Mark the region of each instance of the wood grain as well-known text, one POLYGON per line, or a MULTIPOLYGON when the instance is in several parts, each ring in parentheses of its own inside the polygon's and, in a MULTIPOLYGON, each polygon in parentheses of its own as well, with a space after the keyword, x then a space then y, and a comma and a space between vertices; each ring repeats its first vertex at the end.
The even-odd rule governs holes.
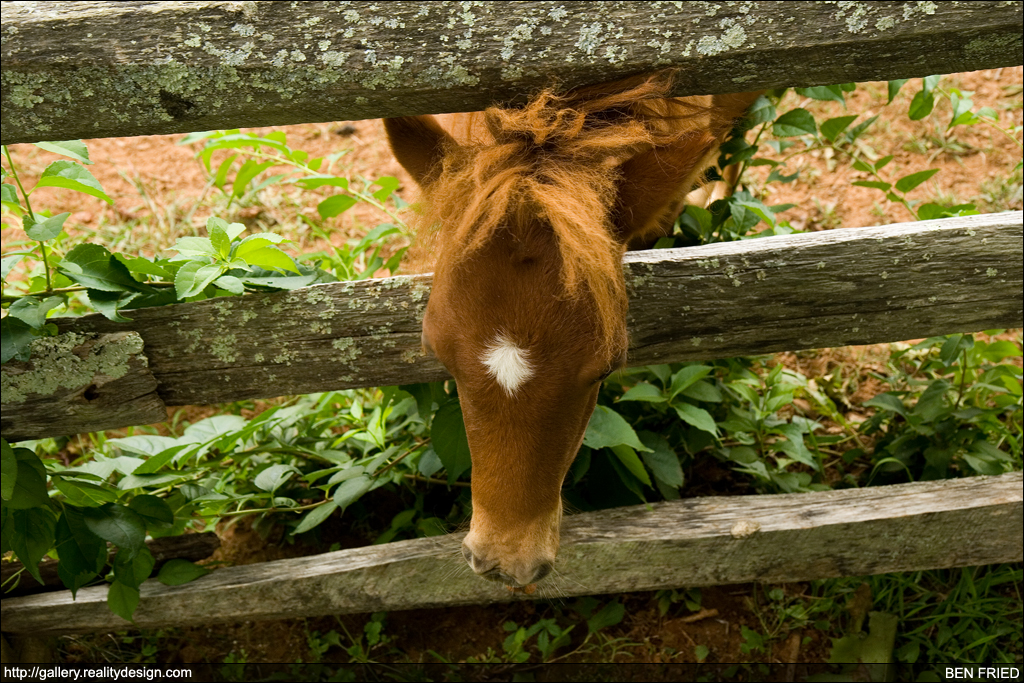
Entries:
POLYGON ((553 2, 482 3, 376 2, 32 2, 2 3, 1 75, 2 143, 153 134, 479 110, 499 101, 514 101, 557 81, 563 89, 665 68, 678 69, 677 95, 704 94, 916 77, 1022 64, 1021 2, 919 3, 893 2, 809 3, 553 2))
MULTIPOLYGON (((565 518, 556 571, 532 596, 509 593, 505 587, 474 576, 459 553, 462 534, 413 540, 219 570, 182 587, 166 587, 151 579, 143 584, 133 626, 140 628, 199 625, 223 622, 436 607, 748 582, 782 582, 1022 561, 1023 473, 803 494, 701 498, 582 514, 565 518)), ((4 632, 58 634, 116 630, 132 626, 106 609, 106 587, 81 589, 75 602, 68 592, 4 599, 0 605, 4 632)))
POLYGON ((0 425, 4 438, 11 441, 66 435, 162 421, 167 418, 166 407, 157 393, 157 382, 150 370, 141 337, 130 329, 100 333, 91 332, 66 334, 60 337, 37 339, 32 344, 32 358, 27 362, 11 360, 0 367, 0 381, 2 385, 2 414, 0 425))

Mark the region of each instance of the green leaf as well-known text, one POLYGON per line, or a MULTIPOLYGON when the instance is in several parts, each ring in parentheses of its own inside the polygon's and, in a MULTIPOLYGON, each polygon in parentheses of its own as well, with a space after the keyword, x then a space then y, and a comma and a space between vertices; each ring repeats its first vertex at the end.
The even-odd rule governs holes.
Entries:
POLYGON ((867 187, 884 191, 888 191, 892 187, 889 183, 878 181, 864 181, 858 180, 851 183, 853 186, 867 187))
POLYGON ((35 507, 30 509, 12 509, 9 513, 11 517, 8 524, 13 525, 10 537, 11 549, 29 572, 40 584, 44 583, 39 573, 38 563, 54 545, 57 519, 48 507, 35 507))
POLYGON ((715 384, 706 380, 701 380, 688 387, 681 392, 681 395, 701 401, 713 403, 717 403, 722 401, 723 397, 721 392, 715 384))
POLYGON ((224 414, 204 419, 191 425, 185 429, 183 436, 196 443, 201 443, 211 441, 220 437, 229 437, 232 433, 241 431, 249 425, 249 421, 240 415, 224 414))
POLYGON ((115 557, 113 564, 113 573, 116 580, 127 586, 137 588, 149 577, 155 564, 155 559, 149 549, 145 547, 133 556, 124 549, 119 550, 115 557))
POLYGON ((214 258, 219 256, 218 250, 214 245, 210 238, 190 236, 186 236, 178 238, 170 250, 176 251, 182 255, 192 257, 202 257, 206 256, 214 258))
POLYGON ((896 79, 888 82, 888 99, 887 104, 891 103, 899 91, 910 79, 896 79))
POLYGON ((822 136, 830 142, 835 140, 837 136, 843 133, 848 127, 857 117, 857 115, 851 115, 828 119, 820 125, 820 129, 822 136))
POLYGON ((209 573, 211 570, 187 560, 181 559, 172 559, 165 563, 161 568, 156 579, 161 583, 168 586, 176 586, 185 584, 209 573))
POLYGON ((799 94, 814 99, 824 101, 836 101, 845 106, 845 100, 842 89, 839 85, 831 85, 827 86, 817 86, 805 88, 793 88, 799 94))
POLYGON ((227 275, 223 275, 215 280, 213 284, 217 287, 236 295, 242 295, 244 292, 244 282, 235 276, 227 275))
POLYGON ((431 436, 435 452, 447 471, 449 484, 456 481, 461 474, 470 468, 471 464, 470 452, 460 405, 457 400, 449 400, 440 406, 434 415, 431 428, 431 436))
POLYGON ((789 422, 772 430, 785 436, 785 440, 776 443, 775 447, 785 453, 791 458, 816 470, 821 470, 820 465, 814 456, 806 446, 804 439, 804 433, 800 426, 789 422))
POLYGON ((148 494, 142 494, 134 497, 129 504, 129 507, 140 515, 149 527, 153 523, 160 525, 169 525, 174 523, 174 514, 166 502, 162 499, 156 496, 148 494))
POLYGON ((773 133, 779 137, 794 137, 804 135, 816 135, 817 129, 813 115, 805 109, 799 108, 790 111, 778 118, 774 123, 772 127, 773 133))
POLYGON ((339 506, 335 500, 332 500, 307 513, 292 532, 295 535, 303 533, 312 529, 319 525, 329 517, 339 506))
POLYGON ((13 495, 18 474, 18 466, 17 459, 12 448, 6 439, 0 439, 0 450, 2 450, 2 460, 0 460, 0 496, 5 501, 9 501, 13 495))
POLYGON ((29 360, 31 343, 35 338, 31 326, 14 316, 8 315, 0 320, 0 348, 2 352, 0 356, 0 363, 6 363, 13 358, 22 361, 29 360))
POLYGON ((983 345, 980 352, 983 358, 994 363, 1000 363, 1004 358, 1020 357, 1022 354, 1021 349, 1014 343, 1007 340, 1002 340, 983 345))
POLYGON ((878 119, 878 114, 869 118, 846 131, 845 137, 848 142, 853 142, 872 124, 878 119))
POLYGON ((373 480, 368 476, 363 474, 356 477, 346 480, 339 485, 335 491, 333 497, 333 501, 336 506, 343 510, 349 505, 357 500, 364 494, 369 491, 373 484, 373 480))
POLYGON ((597 449, 625 445, 639 451, 647 451, 647 447, 640 441, 632 427, 619 413, 605 406, 597 405, 591 417, 585 433, 583 443, 590 448, 597 449))
POLYGON ((373 183, 380 188, 372 193, 372 196, 379 201, 383 202, 397 189, 400 183, 397 178, 389 176, 382 176, 373 183))
POLYGON ((222 275, 226 267, 223 263, 208 264, 198 261, 190 261, 180 268, 175 276, 175 289, 178 299, 185 299, 201 293, 207 286, 222 275))
POLYGON ((151 275, 163 279, 169 279, 171 276, 171 271, 159 265, 152 260, 144 257, 135 257, 127 256, 121 253, 115 253, 113 256, 133 273, 140 273, 146 275, 151 275))
POLYGON ((70 140, 72 141, 46 142, 33 143, 38 147, 50 152, 69 157, 83 164, 90 165, 94 163, 89 159, 87 146, 80 140, 70 140))
POLYGON ((587 622, 589 633, 592 634, 602 629, 616 625, 621 622, 625 614, 625 608, 618 600, 614 600, 606 605, 596 614, 589 618, 587 622))
MULTIPOLYGON (((227 176, 233 167, 233 163, 239 154, 231 154, 221 162, 215 174, 212 182, 215 187, 223 191, 224 186, 227 181, 227 176)), ((210 170, 210 157, 204 154, 203 159, 208 171, 210 170)))
POLYGON ((0 275, 5 281, 12 269, 23 259, 26 254, 22 253, 23 254, 14 254, 0 258, 0 275))
POLYGON ((228 224, 222 219, 215 217, 209 217, 207 224, 207 229, 209 236, 209 240, 216 256, 222 259, 229 259, 230 255, 232 239, 228 234, 227 230, 228 224))
POLYGON ((236 175, 232 190, 232 197, 240 197, 244 195, 247 187, 254 177, 258 175, 275 164, 273 161, 259 162, 249 159, 241 166, 236 175))
POLYGON ((908 415, 907 409, 900 398, 894 394, 888 393, 882 393, 864 402, 863 405, 869 407, 873 407, 888 411, 897 413, 905 417, 908 415))
POLYGON ((946 366, 950 366, 956 361, 962 350, 973 348, 973 335, 955 334, 949 337, 943 345, 940 351, 939 357, 941 362, 946 366))
POLYGON ((322 219, 327 219, 338 215, 348 210, 358 202, 356 198, 343 194, 337 194, 329 197, 318 204, 317 209, 322 219))
POLYGON ((666 485, 677 488, 683 484, 684 478, 679 458, 665 437, 648 431, 642 431, 637 435, 649 450, 641 453, 644 462, 654 475, 656 479, 666 485))
POLYGON ((274 233, 258 233, 246 237, 234 248, 234 257, 242 257, 251 252, 288 241, 283 237, 274 233))
POLYGON ((0 185, 0 202, 17 216, 22 216, 24 210, 21 205, 17 190, 13 184, 4 184, 0 185))
POLYGON ((38 330, 45 325, 48 312, 54 308, 64 303, 63 297, 57 296, 52 296, 45 299, 30 296, 16 300, 9 308, 9 315, 22 320, 33 328, 38 330))
POLYGON ((98 507, 116 500, 118 494, 106 487, 89 482, 81 481, 68 477, 53 476, 51 480, 56 488, 64 495, 69 503, 82 507, 98 507))
POLYGON ((664 395, 660 389, 646 382, 641 382, 628 390, 619 400, 620 402, 631 401, 639 401, 660 403, 669 400, 664 395))
POLYGON ((29 237, 40 242, 50 240, 56 238, 61 232, 64 224, 71 212, 65 212, 36 222, 30 226, 27 224, 29 217, 25 216, 26 225, 25 230, 29 237))
POLYGON ((32 192, 36 191, 41 187, 63 187, 87 194, 103 200, 112 205, 113 201, 103 190, 101 185, 91 173, 74 161, 59 160, 50 164, 44 171, 32 192))
POLYGON ((712 416, 705 410, 687 403, 675 403, 673 406, 681 420, 701 430, 717 436, 717 426, 712 416))
POLYGON ((292 258, 287 255, 278 248, 274 246, 269 246, 251 251, 239 256, 243 259, 251 266, 257 266, 268 270, 281 271, 288 271, 300 273, 299 269, 292 258))
POLYGON ((672 381, 669 390, 670 400, 678 394, 696 382, 702 379, 712 372, 713 368, 709 366, 699 365, 691 365, 682 368, 672 376, 672 381))
POLYGON ((81 515, 73 506, 65 505, 63 512, 57 522, 55 548, 59 560, 58 573, 65 586, 71 590, 74 597, 78 589, 95 578, 107 562, 107 544, 89 531, 85 526, 81 515))
POLYGON ((133 278, 129 270, 104 247, 90 243, 78 245, 71 250, 58 265, 59 269, 73 281, 90 289, 113 292, 134 291, 141 291, 144 286, 133 278))
POLYGON ((114 581, 110 586, 108 592, 107 601, 108 607, 112 613, 128 621, 132 621, 134 612, 140 600, 140 592, 138 588, 127 586, 119 581, 114 581))
POLYGON ((654 487, 635 450, 625 445, 617 445, 610 447, 622 464, 639 480, 649 487, 654 487))
POLYGON ((829 659, 829 663, 850 663, 859 662, 865 665, 891 663, 899 619, 897 615, 878 612, 869 612, 869 633, 865 636, 861 634, 854 634, 833 640, 833 645, 829 659))
POLYGON ((125 506, 111 503, 97 508, 88 508, 83 510, 84 521, 89 530, 97 536, 127 551, 131 557, 145 546, 145 524, 141 517, 134 511, 125 506))
POLYGON ((924 171, 918 172, 903 177, 898 180, 895 185, 896 189, 904 193, 912 190, 933 176, 940 169, 932 169, 924 171))
POLYGON ((747 115, 751 125, 756 125, 769 122, 774 121, 776 117, 776 110, 770 99, 764 95, 760 95, 755 101, 748 110, 747 115))
POLYGON ((294 475, 300 473, 294 466, 281 464, 275 464, 261 471, 256 477, 253 483, 259 488, 265 491, 273 493, 283 484, 294 475))
POLYGON ((90 304, 99 312, 113 322, 131 322, 131 319, 120 314, 120 309, 129 304, 141 294, 140 292, 111 292, 89 289, 87 293, 90 304))
POLYGON ((19 448, 13 452, 17 460, 17 473, 12 492, 7 505, 14 510, 21 510, 46 506, 49 501, 46 486, 45 470, 35 454, 30 451, 19 448))
POLYGON ((931 112, 934 106, 934 96, 929 92, 924 89, 915 94, 911 102, 909 110, 909 116, 910 120, 920 120, 928 116, 931 112))
POLYGON ((344 190, 348 189, 349 184, 346 178, 327 175, 315 175, 298 179, 295 183, 306 189, 313 189, 324 186, 331 186, 338 187, 344 190))

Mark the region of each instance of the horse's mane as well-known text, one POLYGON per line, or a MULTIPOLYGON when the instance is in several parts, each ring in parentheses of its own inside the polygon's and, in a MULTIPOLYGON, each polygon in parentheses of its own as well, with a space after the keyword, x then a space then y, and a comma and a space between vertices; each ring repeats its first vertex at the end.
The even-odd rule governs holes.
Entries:
POLYGON ((562 280, 567 298, 591 294, 597 320, 605 338, 620 326, 627 302, 621 262, 625 239, 615 230, 616 199, 622 173, 621 164, 639 153, 655 147, 677 145, 696 136, 703 141, 720 133, 712 123, 722 120, 708 107, 666 97, 671 85, 670 72, 560 94, 546 90, 521 107, 493 107, 464 119, 465 136, 445 150, 443 168, 426 189, 419 223, 421 237, 435 249, 438 267, 454 267, 482 246, 501 228, 522 234, 541 220, 553 229, 561 256, 562 280))

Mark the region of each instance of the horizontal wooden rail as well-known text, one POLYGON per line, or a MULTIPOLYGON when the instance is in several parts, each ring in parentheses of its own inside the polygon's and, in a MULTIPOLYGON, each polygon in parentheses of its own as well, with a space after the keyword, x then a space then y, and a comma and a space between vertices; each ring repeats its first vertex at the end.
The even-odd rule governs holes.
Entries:
MULTIPOLYGON (((607 510, 565 518, 556 573, 538 588, 532 599, 748 582, 784 582, 1018 561, 1022 560, 1022 473, 804 494, 703 498, 607 510)), ((202 625, 224 622, 492 603, 527 598, 478 577, 469 570, 459 552, 461 534, 357 548, 314 556, 220 569, 189 584, 171 588, 149 579, 143 585, 133 625, 108 611, 105 586, 79 590, 76 601, 66 592, 3 599, 0 608, 5 633, 66 634, 137 628, 202 625)))
MULTIPOLYGON (((628 253, 624 263, 630 290, 630 366, 893 341, 944 334, 1024 326, 1024 242, 1021 211, 1007 213, 747 240, 689 248, 628 253)), ((363 281, 332 283, 286 292, 217 299, 128 312, 132 323, 114 323, 97 314, 77 319, 55 319, 61 332, 87 336, 135 331, 144 341, 145 370, 156 378, 156 392, 166 405, 201 404, 348 388, 416 383, 448 378, 445 368, 420 350, 420 323, 430 290, 429 274, 363 281)), ((95 402, 110 392, 110 403, 127 394, 104 390, 104 381, 120 369, 106 368, 98 380, 83 375, 75 386, 61 388, 64 398, 47 409, 46 378, 69 377, 68 368, 81 360, 66 343, 63 355, 51 348, 28 363, 9 362, 0 369, 3 385, 3 434, 10 440, 83 432, 96 417, 95 402)), ((151 422, 158 411, 146 397, 135 412, 125 400, 120 413, 121 426, 151 422)), ((117 427, 108 421, 92 429, 117 427)))
POLYGON ((201 130, 480 110, 498 101, 512 101, 555 82, 566 88, 667 68, 678 68, 677 95, 704 94, 913 77, 1022 64, 1022 2, 707 2, 554 2, 479 3, 393 2, 4 2, 2 7, 0 133, 3 144, 45 140, 191 132, 201 130))

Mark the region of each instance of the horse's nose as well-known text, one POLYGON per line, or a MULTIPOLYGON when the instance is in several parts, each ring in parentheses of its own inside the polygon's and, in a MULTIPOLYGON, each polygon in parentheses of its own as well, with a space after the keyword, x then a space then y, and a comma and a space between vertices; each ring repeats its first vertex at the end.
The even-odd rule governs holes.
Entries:
POLYGON ((517 571, 501 567, 499 561, 479 558, 468 546, 463 545, 462 554, 475 573, 489 579, 512 585, 526 586, 540 581, 549 575, 554 570, 551 562, 545 560, 539 561, 532 566, 517 571))
POLYGON ((532 580, 525 583, 535 583, 540 581, 549 575, 553 570, 553 565, 549 562, 542 562, 538 567, 532 580))
POLYGON ((476 555, 464 544, 462 547, 462 554, 467 562, 476 574, 486 574, 497 568, 498 562, 495 560, 487 560, 480 558, 476 555))

